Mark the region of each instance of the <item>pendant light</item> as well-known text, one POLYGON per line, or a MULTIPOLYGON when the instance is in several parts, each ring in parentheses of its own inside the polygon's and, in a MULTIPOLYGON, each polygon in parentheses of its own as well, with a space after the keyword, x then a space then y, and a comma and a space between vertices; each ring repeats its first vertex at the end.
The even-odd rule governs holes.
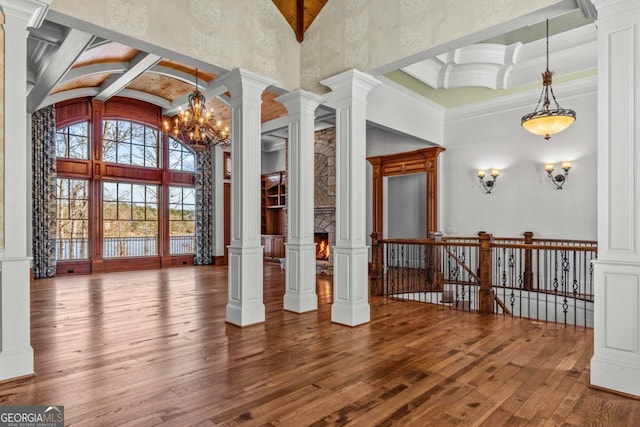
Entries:
POLYGON ((536 108, 533 112, 522 117, 521 124, 524 129, 534 134, 543 136, 545 140, 549 140, 551 135, 561 132, 569 127, 576 120, 576 112, 570 109, 563 109, 558 103, 552 88, 552 81, 553 71, 549 71, 549 19, 546 22, 546 71, 542 73, 543 85, 542 92, 536 108), (550 110, 550 96, 555 104, 555 108, 550 110))

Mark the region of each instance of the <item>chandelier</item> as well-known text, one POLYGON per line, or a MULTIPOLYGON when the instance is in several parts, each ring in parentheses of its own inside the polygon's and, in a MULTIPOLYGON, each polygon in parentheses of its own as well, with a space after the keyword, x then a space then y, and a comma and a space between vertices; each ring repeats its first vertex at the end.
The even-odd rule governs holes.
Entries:
POLYGON ((190 145, 195 151, 202 151, 211 144, 218 145, 222 148, 227 148, 230 144, 230 136, 228 127, 222 128, 222 122, 216 119, 213 109, 206 111, 206 98, 198 89, 198 71, 196 68, 195 81, 195 90, 188 96, 188 108, 185 110, 180 109, 179 113, 175 116, 164 120, 164 127, 165 131, 172 133, 175 137, 190 145))
POLYGON ((553 71, 549 71, 549 22, 547 19, 546 24, 546 71, 542 73, 543 85, 542 92, 535 110, 531 113, 524 115, 521 120, 521 124, 524 129, 534 134, 544 136, 544 140, 549 140, 551 135, 561 132, 570 126, 576 120, 576 114, 574 110, 561 108, 556 99, 552 86, 552 81, 553 71), (550 109, 550 94, 555 104, 555 109, 550 109))

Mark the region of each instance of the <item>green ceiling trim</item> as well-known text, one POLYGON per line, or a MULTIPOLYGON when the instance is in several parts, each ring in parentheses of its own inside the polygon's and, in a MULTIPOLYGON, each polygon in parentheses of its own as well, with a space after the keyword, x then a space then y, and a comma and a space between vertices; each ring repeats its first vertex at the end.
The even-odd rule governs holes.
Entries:
MULTIPOLYGON (((522 92, 532 90, 536 88, 541 88, 542 82, 528 84, 505 90, 497 90, 481 87, 469 87, 446 89, 434 89, 419 80, 400 70, 395 70, 384 75, 385 77, 430 100, 446 108, 452 108, 522 92)), ((592 76, 597 74, 597 68, 583 71, 563 76, 554 77, 554 84, 562 83, 587 77, 592 76)), ((538 102, 534 99, 532 103, 538 102)))

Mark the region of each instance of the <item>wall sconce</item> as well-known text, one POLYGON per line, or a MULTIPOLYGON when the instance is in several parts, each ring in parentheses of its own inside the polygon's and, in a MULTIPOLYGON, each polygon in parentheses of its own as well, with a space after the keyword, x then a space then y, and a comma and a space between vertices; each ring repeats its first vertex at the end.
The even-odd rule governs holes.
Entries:
POLYGON ((545 164, 545 170, 547 173, 548 180, 555 185, 556 189, 561 190, 566 182, 569 171, 571 168, 570 162, 563 162, 561 165, 561 169, 564 170, 564 174, 553 175, 554 164, 545 164))
POLYGON ((477 174, 479 180, 486 192, 486 194, 490 194, 495 184, 496 179, 499 175, 499 170, 495 169, 491 169, 491 175, 492 179, 485 180, 485 170, 479 170, 477 174))

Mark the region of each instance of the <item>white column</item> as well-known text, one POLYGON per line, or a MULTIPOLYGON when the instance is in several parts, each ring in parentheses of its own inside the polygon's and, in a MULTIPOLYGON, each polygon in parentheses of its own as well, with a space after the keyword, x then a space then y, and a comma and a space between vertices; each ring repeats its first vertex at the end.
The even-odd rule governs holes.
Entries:
POLYGON ((0 380, 33 374, 34 370, 33 350, 30 344, 30 279, 29 275, 30 261, 28 244, 31 240, 28 235, 30 217, 29 212, 30 195, 28 191, 32 172, 27 168, 30 163, 26 96, 27 92, 26 78, 27 70, 27 28, 39 25, 51 1, 34 1, 0 0, 0 6, 5 17, 4 28, 4 52, 4 192, 3 210, 4 226, 4 248, 0 249, 0 380))
POLYGON ((598 12, 598 260, 594 262, 595 283, 594 332, 594 355, 591 361, 591 385, 640 397, 640 130, 640 4, 637 0, 593 0, 598 12))
POLYGON ((284 299, 284 309, 300 313, 317 309, 318 301, 316 291, 316 268, 314 234, 314 147, 315 111, 318 106, 325 101, 323 97, 301 90, 296 90, 275 99, 287 108, 289 121, 288 166, 288 232, 286 250, 286 289, 284 299))
POLYGON ((355 326, 370 321, 370 308, 368 302, 368 248, 366 240, 366 97, 370 90, 381 84, 377 79, 356 70, 348 71, 321 81, 323 85, 329 86, 333 92, 327 97, 332 107, 336 108, 336 244, 333 249, 334 261, 334 301, 332 307, 332 321, 350 326, 355 326))
POLYGON ((217 258, 224 255, 224 171, 224 151, 216 146, 214 146, 212 156, 212 166, 214 170, 212 196, 214 200, 212 225, 213 229, 213 255, 217 258))
POLYGON ((231 200, 231 242, 229 246, 228 303, 226 309, 226 321, 238 326, 244 326, 265 321, 265 308, 263 302, 263 247, 261 243, 261 228, 260 219, 261 201, 260 194, 261 160, 261 96, 266 87, 275 82, 244 70, 234 69, 218 79, 218 83, 225 86, 231 93, 230 105, 232 112, 232 132, 231 157, 232 161, 231 200))

